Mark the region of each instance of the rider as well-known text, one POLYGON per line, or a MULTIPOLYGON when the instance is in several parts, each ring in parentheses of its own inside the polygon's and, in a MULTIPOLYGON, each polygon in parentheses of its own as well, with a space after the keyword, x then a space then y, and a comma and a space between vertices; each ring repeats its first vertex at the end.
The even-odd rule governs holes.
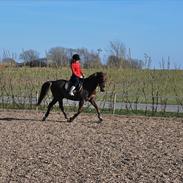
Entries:
POLYGON ((71 79, 70 80, 72 84, 72 86, 69 93, 72 96, 74 96, 74 93, 73 92, 79 83, 81 78, 82 80, 84 77, 84 75, 80 65, 80 56, 78 54, 74 54, 72 57, 71 63, 70 65, 72 73, 71 79))

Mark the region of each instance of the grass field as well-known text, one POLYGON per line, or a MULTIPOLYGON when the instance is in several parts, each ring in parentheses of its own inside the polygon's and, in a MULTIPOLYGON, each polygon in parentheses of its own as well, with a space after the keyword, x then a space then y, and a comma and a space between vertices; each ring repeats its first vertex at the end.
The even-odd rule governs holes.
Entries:
MULTIPOLYGON (((85 69, 84 71, 86 77, 95 72, 101 71, 106 72, 108 76, 108 80, 106 86, 106 91, 104 99, 112 102, 114 94, 118 94, 117 95, 116 101, 127 102, 145 103, 168 104, 182 104, 183 98, 183 71, 179 70, 151 70, 121 69, 113 69, 102 68, 98 69, 85 69)), ((34 96, 38 93, 43 82, 48 80, 65 79, 69 79, 71 74, 70 68, 29 68, 23 67, 21 68, 6 68, 0 70, 0 96, 22 96, 29 97, 34 96)), ((101 99, 101 96, 98 97, 101 99)))

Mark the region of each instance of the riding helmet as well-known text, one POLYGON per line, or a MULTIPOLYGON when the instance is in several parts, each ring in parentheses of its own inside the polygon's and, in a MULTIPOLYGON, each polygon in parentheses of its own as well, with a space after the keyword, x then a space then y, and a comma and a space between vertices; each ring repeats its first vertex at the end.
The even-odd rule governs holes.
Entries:
POLYGON ((80 60, 80 56, 78 54, 74 54, 72 57, 73 60, 80 60))

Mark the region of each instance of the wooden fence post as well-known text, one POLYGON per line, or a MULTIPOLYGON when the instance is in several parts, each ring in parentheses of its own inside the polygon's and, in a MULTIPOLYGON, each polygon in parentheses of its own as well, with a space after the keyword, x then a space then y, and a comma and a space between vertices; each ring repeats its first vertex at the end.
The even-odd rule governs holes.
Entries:
POLYGON ((115 114, 116 104, 116 93, 114 93, 113 102, 113 109, 112 114, 115 114))
MULTIPOLYGON (((38 99, 39 95, 37 91, 36 93, 36 104, 38 103, 38 99)), ((38 106, 36 105, 36 111, 38 111, 38 106)))

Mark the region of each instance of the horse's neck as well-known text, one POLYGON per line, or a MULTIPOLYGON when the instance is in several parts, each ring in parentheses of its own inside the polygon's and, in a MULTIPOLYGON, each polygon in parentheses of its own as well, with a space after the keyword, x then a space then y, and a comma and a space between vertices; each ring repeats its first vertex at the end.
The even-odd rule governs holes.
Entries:
POLYGON ((85 88, 91 91, 95 90, 97 88, 98 84, 96 81, 96 78, 94 77, 92 78, 86 78, 84 84, 85 84, 85 88))

